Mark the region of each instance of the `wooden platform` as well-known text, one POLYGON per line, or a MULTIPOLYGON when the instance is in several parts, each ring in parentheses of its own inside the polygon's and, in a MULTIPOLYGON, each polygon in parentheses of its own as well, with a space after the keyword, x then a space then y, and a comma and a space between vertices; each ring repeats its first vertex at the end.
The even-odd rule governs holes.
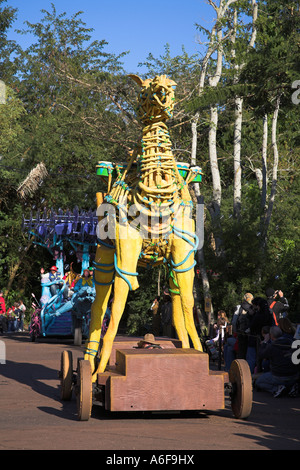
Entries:
POLYGON ((215 410, 224 408, 224 383, 228 381, 228 373, 216 371, 209 371, 209 355, 192 349, 171 348, 149 350, 139 349, 116 349, 116 364, 107 371, 98 375, 98 385, 105 385, 105 409, 112 411, 147 411, 180 410, 215 410))
MULTIPOLYGON (((117 336, 113 344, 112 350, 109 361, 109 366, 114 366, 116 361, 116 349, 136 349, 139 341, 143 339, 143 337, 117 336)), ((165 337, 156 337, 156 341, 165 349, 169 349, 180 348, 182 347, 182 342, 177 339, 173 339, 165 337)))

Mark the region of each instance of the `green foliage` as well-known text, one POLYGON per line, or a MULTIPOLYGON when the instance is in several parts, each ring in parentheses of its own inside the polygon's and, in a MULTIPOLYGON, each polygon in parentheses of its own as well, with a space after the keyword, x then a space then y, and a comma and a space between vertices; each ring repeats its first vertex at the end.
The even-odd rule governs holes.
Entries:
MULTIPOLYGON (((140 286, 138 290, 129 293, 128 300, 128 315, 127 319, 126 330, 129 335, 135 335, 142 336, 149 331, 151 331, 152 318, 150 308, 155 297, 157 294, 157 287, 158 273, 160 268, 155 267, 151 269, 143 268, 139 268, 139 274, 138 279, 140 286)), ((160 295, 162 295, 161 291, 160 295)))
MULTIPOLYGON (((148 77, 165 73, 177 82, 175 116, 169 123, 174 154, 178 161, 190 161, 191 145, 191 120, 198 111, 197 164, 203 168, 204 176, 201 191, 205 201, 205 257, 215 311, 222 308, 230 315, 246 291, 262 296, 267 286, 282 289, 290 303, 293 317, 299 321, 300 296, 299 261, 299 170, 300 136, 299 107, 291 102, 291 83, 299 78, 299 10, 297 1, 259 0, 256 46, 251 52, 247 48, 252 29, 250 2, 242 0, 231 6, 222 24, 225 36, 223 73, 218 87, 210 88, 206 79, 203 95, 198 95, 199 71, 203 65, 203 52, 189 57, 184 48, 181 55, 171 57, 170 46, 166 45, 164 54, 157 59, 150 53, 145 63, 148 77), (275 98, 280 93, 281 105, 278 121, 277 139, 280 156, 277 191, 268 237, 267 252, 261 252, 261 193, 253 169, 261 168, 262 116, 269 111, 269 129, 275 98), (213 103, 218 109, 217 150, 222 189, 220 225, 224 246, 224 256, 217 256, 214 246, 214 229, 208 209, 212 195, 211 172, 208 149, 209 111, 213 103), (240 221, 233 217, 233 174, 234 98, 237 94, 244 98, 242 137, 242 203, 240 221), (237 54, 233 58, 230 31, 235 6, 238 12, 235 48, 237 54), (245 64, 237 81, 235 65, 245 64)), ((106 189, 95 175, 95 166, 99 160, 125 162, 128 150, 134 148, 141 135, 141 127, 135 116, 137 89, 123 68, 122 59, 125 53, 118 55, 106 52, 107 41, 92 41, 90 28, 81 20, 81 11, 69 17, 64 13, 58 13, 53 3, 49 11, 43 10, 41 20, 35 24, 27 22, 26 27, 20 34, 32 34, 33 44, 23 51, 17 43, 7 40, 7 32, 16 17, 16 10, 5 5, 5 0, 0 0, 0 78, 6 84, 7 98, 5 105, 0 105, 0 206, 0 288, 5 289, 9 304, 21 297, 29 307, 33 291, 39 296, 40 288, 38 275, 41 265, 49 266, 54 261, 47 251, 33 245, 21 228, 22 216, 36 210, 80 207, 83 211, 95 207, 95 193, 106 189), (19 198, 15 190, 30 170, 43 161, 49 174, 36 192, 25 200, 19 198)), ((131 334, 143 335, 151 323, 150 306, 157 291, 158 269, 149 270, 140 269, 140 289, 129 294, 124 321, 126 331, 131 334)), ((272 178, 272 145, 268 143, 268 178, 272 178)), ((214 54, 208 65, 208 74, 214 74, 216 63, 214 54)), ((167 276, 162 267, 161 285, 167 285, 167 276)), ((211 34, 199 26, 202 34, 211 34)))

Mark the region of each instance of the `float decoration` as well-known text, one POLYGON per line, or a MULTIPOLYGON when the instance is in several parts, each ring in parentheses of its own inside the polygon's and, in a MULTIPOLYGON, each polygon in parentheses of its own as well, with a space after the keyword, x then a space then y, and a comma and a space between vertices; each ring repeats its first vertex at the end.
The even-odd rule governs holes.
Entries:
POLYGON ((140 92, 137 113, 144 126, 141 141, 129 156, 126 164, 114 165, 110 162, 99 162, 97 169, 103 175, 107 171, 108 185, 108 193, 104 196, 98 192, 98 212, 104 205, 104 211, 99 218, 99 232, 94 267, 94 276, 96 291, 96 298, 92 308, 89 339, 84 359, 90 361, 94 382, 98 374, 104 371, 110 356, 112 346, 125 305, 129 290, 138 289, 138 266, 149 267, 164 263, 168 265, 170 272, 169 282, 173 306, 173 322, 178 336, 184 348, 190 348, 189 337, 191 338, 194 348, 201 351, 202 347, 195 326, 193 316, 193 285, 195 261, 194 256, 198 246, 198 242, 192 217, 193 202, 188 189, 188 184, 201 176, 201 169, 177 164, 172 153, 170 137, 166 121, 173 116, 175 82, 163 75, 144 81, 134 74, 130 77, 140 86, 140 92), (111 321, 103 340, 99 365, 95 368, 95 360, 98 350, 101 326, 114 282, 114 298, 111 311, 111 321), (100 231, 106 225, 113 228, 113 237, 100 231))

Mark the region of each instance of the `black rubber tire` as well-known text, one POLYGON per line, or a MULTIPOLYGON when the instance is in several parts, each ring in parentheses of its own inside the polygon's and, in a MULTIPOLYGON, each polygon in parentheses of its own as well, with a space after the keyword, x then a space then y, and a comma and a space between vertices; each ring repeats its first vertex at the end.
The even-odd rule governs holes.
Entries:
POLYGON ((82 342, 82 320, 75 317, 74 322, 74 345, 77 346, 81 346, 82 342))
POLYGON ((62 352, 61 357, 60 381, 61 389, 61 400, 67 401, 71 400, 72 395, 73 375, 73 360, 71 351, 66 351, 66 350, 62 352))
POLYGON ((92 406, 92 374, 91 369, 90 362, 86 360, 78 360, 77 383, 77 410, 78 420, 83 421, 89 420, 91 414, 92 406))
POLYGON ((231 398, 231 406, 234 416, 239 419, 244 419, 248 418, 251 412, 252 408, 253 395, 252 384, 252 378, 249 366, 246 360, 241 359, 237 359, 232 362, 229 373, 229 380, 232 385, 231 398))

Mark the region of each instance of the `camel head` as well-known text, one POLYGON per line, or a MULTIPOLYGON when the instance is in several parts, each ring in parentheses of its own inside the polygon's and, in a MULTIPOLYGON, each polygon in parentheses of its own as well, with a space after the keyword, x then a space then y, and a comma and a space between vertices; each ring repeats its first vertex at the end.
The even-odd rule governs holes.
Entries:
POLYGON ((174 90, 176 83, 165 75, 157 76, 153 79, 142 80, 138 75, 129 75, 141 88, 141 92, 139 96, 139 103, 137 111, 139 118, 143 124, 147 125, 156 122, 165 121, 173 116, 174 100, 174 90))

